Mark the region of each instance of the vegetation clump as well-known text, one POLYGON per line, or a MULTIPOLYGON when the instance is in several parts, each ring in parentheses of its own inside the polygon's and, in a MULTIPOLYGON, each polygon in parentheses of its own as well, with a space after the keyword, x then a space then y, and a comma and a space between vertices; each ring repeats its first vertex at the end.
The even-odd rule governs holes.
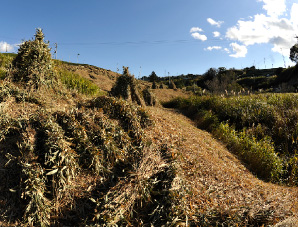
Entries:
POLYGON ((61 69, 59 69, 58 72, 58 76, 61 81, 68 89, 72 89, 77 91, 82 94, 89 95, 97 95, 100 91, 99 87, 87 79, 82 77, 79 75, 67 70, 61 69))
POLYGON ((158 105, 158 102, 156 97, 153 93, 149 87, 148 87, 146 88, 142 91, 142 92, 144 100, 147 106, 154 106, 158 105))
POLYGON ((181 109, 186 114, 196 121, 197 127, 213 132, 216 136, 224 141, 228 146, 240 159, 244 161, 251 171, 258 175, 260 178, 275 182, 284 182, 293 185, 298 185, 297 170, 297 156, 296 152, 298 148, 297 133, 298 116, 297 112, 298 98, 296 94, 260 94, 258 95, 222 97, 224 96, 198 96, 187 99, 177 99, 165 104, 168 107, 181 109))
MULTIPOLYGON (((6 220, 26 226, 46 226, 63 224, 65 217, 68 217, 68 223, 84 225, 87 223, 92 224, 106 224, 111 223, 112 219, 106 219, 106 206, 122 207, 122 201, 116 202, 117 195, 125 196, 129 193, 140 193, 132 188, 128 191, 121 191, 125 181, 136 181, 129 176, 132 172, 137 171, 145 153, 150 150, 146 144, 143 129, 152 123, 147 113, 143 108, 115 98, 102 96, 82 104, 79 109, 72 109, 64 111, 49 112, 45 110, 41 110, 24 118, 10 118, 5 115, 0 115, 0 176, 1 182, 0 189, 2 193, 0 197, 0 221, 6 220), (80 182, 80 179, 91 176, 96 187, 80 182), (116 191, 112 188, 116 185, 121 190, 116 191), (83 191, 79 196, 77 190, 83 191), (77 206, 81 207, 84 211, 80 211, 77 206), (107 200, 102 200, 103 196, 107 200)), ((127 203, 127 213, 132 209, 135 203, 127 203)), ((139 179, 138 187, 143 188, 142 184, 147 184, 145 180, 139 179)), ((156 182, 152 180, 147 187, 156 182)), ((121 210, 115 211, 117 216, 121 210)), ((137 196, 135 202, 139 201, 137 196)), ((138 217, 138 213, 133 216, 138 217)))
POLYGON ((127 100, 132 102, 136 102, 138 105, 145 106, 144 101, 141 96, 139 90, 137 86, 137 82, 133 75, 132 76, 129 72, 128 67, 123 67, 123 74, 117 78, 116 84, 114 86, 109 93, 113 96, 127 100))
POLYGON ((49 43, 44 41, 44 35, 41 28, 36 29, 35 39, 33 40, 24 41, 20 46, 16 58, 12 62, 12 69, 11 76, 14 81, 19 82, 23 82, 29 85, 33 88, 38 88, 42 85, 51 83, 54 78, 54 74, 52 64, 52 59, 49 46, 49 43))
POLYGON ((14 56, 14 54, 6 54, 8 53, 4 54, 0 53, 0 80, 2 80, 6 78, 8 70, 10 66, 14 56))
MULTIPOLYGON (((298 63, 298 43, 297 43, 291 47, 290 52, 290 60, 291 60, 296 63, 298 63)), ((298 36, 296 37, 297 39, 298 41, 298 36)))
POLYGON ((169 84, 169 89, 171 89, 176 90, 177 88, 173 80, 171 80, 169 84))
POLYGON ((152 84, 152 89, 158 89, 158 86, 154 80, 152 84))

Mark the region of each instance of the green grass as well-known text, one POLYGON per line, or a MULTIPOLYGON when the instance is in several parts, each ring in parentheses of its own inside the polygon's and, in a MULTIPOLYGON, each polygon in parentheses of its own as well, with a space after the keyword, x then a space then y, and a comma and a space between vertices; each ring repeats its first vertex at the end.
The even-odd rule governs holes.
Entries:
POLYGON ((3 80, 6 76, 6 70, 5 70, 1 68, 0 69, 0 80, 3 80))
POLYGON ((11 53, 4 53, 6 54, 0 53, 0 80, 3 80, 6 76, 7 70, 13 59, 16 55, 11 53))
POLYGON ((58 71, 58 75, 63 84, 65 84, 67 88, 76 90, 77 91, 82 94, 89 95, 96 95, 100 93, 100 91, 99 87, 87 79, 84 78, 79 75, 66 70, 61 69, 58 71))
POLYGON ((228 97, 218 96, 212 96, 192 97, 188 99, 179 98, 165 104, 166 107, 178 108, 195 121, 198 127, 213 133, 219 138, 223 140, 234 153, 255 173, 261 178, 276 182, 281 181, 290 184, 298 185, 297 167, 298 163, 296 158, 298 149, 298 94, 258 94, 260 95, 238 96, 232 96, 228 97), (263 174, 266 168, 267 173, 263 174))
POLYGON ((0 53, 0 67, 4 67, 7 68, 14 58, 15 58, 16 54, 10 53, 0 53))

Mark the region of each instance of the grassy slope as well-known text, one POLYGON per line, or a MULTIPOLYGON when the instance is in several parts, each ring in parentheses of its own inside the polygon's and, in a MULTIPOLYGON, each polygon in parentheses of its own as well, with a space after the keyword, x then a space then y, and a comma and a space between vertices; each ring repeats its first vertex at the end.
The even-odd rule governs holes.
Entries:
MULTIPOLYGON (((141 221, 161 224, 163 220, 172 219, 171 224, 178 226, 190 225, 213 226, 219 223, 226 225, 249 225, 258 226, 277 223, 289 216, 298 215, 298 188, 290 188, 263 182, 251 174, 222 144, 218 142, 208 133, 196 128, 189 119, 173 111, 151 106, 148 110, 155 124, 143 130, 147 142, 142 152, 142 159, 126 173, 119 177, 118 169, 110 169, 117 178, 106 180, 110 185, 105 185, 104 176, 94 176, 92 172, 84 171, 71 180, 71 188, 69 193, 73 195, 74 205, 70 200, 60 206, 66 216, 60 219, 60 223, 73 223, 85 225, 77 219, 80 215, 90 222, 99 215, 110 218, 110 223, 120 221, 122 213, 128 215, 123 225, 142 226, 141 221), (94 205, 91 201, 87 202, 91 196, 96 203, 104 206, 94 205), (106 202, 99 199, 105 198, 106 202)), ((78 104, 88 102, 89 98, 79 95, 74 98, 66 90, 64 95, 57 96, 55 92, 41 91, 39 94, 27 94, 35 97, 40 102, 36 103, 31 101, 19 102, 13 95, 1 103, 1 111, 14 119, 27 118, 42 109, 51 115, 56 112, 69 115, 78 104)), ((101 83, 103 75, 90 67, 74 65, 66 68, 96 82, 99 87, 107 91, 114 80, 111 76, 106 83, 101 83)), ((166 89, 157 93, 161 100, 168 93, 166 89)), ((170 90, 170 97, 178 96, 181 92, 170 90)), ((0 196, 0 205, 5 206, 5 199, 0 196)), ((0 169, 4 168, 3 159, 0 163, 0 169)), ((6 225, 10 223, 3 223, 0 216, 0 225, 6 225)), ((117 125, 112 119, 107 121, 117 125)), ((89 115, 96 114, 88 110, 89 115)), ((28 133, 33 130, 28 127, 28 133)), ((105 114, 104 119, 110 117, 105 114)))
MULTIPOLYGON (((287 216, 298 215, 298 200, 290 199, 297 197, 298 190, 294 188, 283 187, 261 181, 251 174, 223 145, 218 142, 208 133, 198 129, 192 125, 192 122, 182 115, 171 111, 160 108, 151 108, 150 112, 155 122, 155 126, 145 133, 153 140, 155 144, 169 144, 173 145, 172 152, 176 159, 175 164, 179 170, 178 174, 173 183, 173 190, 179 189, 180 193, 187 191, 183 198, 187 216, 191 223, 192 218, 190 216, 197 212, 201 212, 207 216, 212 216, 212 211, 215 218, 218 216, 223 215, 223 219, 229 215, 236 222, 240 223, 238 215, 243 217, 247 215, 246 219, 252 222, 266 217, 266 213, 272 212, 271 218, 275 219, 274 223, 287 216), (187 195, 190 189, 192 196, 187 195), (221 210, 223 214, 219 214, 221 210)), ((175 91, 171 89, 158 89, 153 91, 159 100, 166 101, 179 96, 185 97, 188 95, 180 90, 175 91)), ((197 221, 202 217, 192 219, 197 221)))
POLYGON ((188 216, 188 220, 201 220, 203 214, 211 220, 213 218, 218 220, 222 219, 222 223, 234 225, 237 223, 241 225, 250 224, 256 226, 261 224, 263 219, 269 218, 276 222, 286 216, 298 214, 298 209, 297 188, 293 188, 285 187, 263 182, 251 174, 222 144, 217 141, 208 133, 194 127, 191 121, 185 117, 173 111, 157 108, 151 108, 151 113, 155 120, 156 125, 152 133, 157 143, 164 139, 174 146, 171 151, 176 158, 175 164, 177 165, 178 173, 173 184, 173 190, 177 190, 185 210, 185 217, 188 216))

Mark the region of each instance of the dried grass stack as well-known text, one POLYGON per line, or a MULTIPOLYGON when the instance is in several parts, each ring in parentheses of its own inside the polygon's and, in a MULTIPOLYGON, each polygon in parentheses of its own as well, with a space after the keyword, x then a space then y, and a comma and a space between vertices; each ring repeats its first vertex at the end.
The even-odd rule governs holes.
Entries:
POLYGON ((13 81, 18 82, 24 82, 32 88, 36 89, 45 84, 50 84, 54 76, 54 72, 52 68, 52 59, 49 46, 49 43, 44 41, 44 35, 41 28, 36 29, 35 39, 26 41, 21 44, 19 49, 18 54, 12 63, 13 69, 10 74, 13 81))
POLYGON ((137 82, 133 75, 132 76, 129 72, 128 67, 123 67, 123 74, 119 77, 117 79, 116 83, 110 92, 112 96, 113 96, 127 100, 132 102, 136 102, 138 105, 145 106, 144 100, 142 98, 139 92, 139 90, 137 86, 137 82))
POLYGON ((169 89, 171 89, 176 90, 177 88, 174 82, 171 80, 169 84, 169 89))
POLYGON ((158 102, 156 97, 152 92, 152 90, 148 87, 146 88, 142 91, 144 100, 147 106, 154 106, 158 105, 158 102))

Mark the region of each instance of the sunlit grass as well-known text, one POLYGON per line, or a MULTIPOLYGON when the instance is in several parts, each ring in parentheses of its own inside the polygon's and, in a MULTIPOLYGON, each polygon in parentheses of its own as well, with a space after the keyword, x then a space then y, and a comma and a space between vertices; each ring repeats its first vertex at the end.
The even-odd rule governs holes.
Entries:
POLYGON ((165 104, 166 107, 172 107, 180 109, 186 114, 196 121, 197 126, 213 133, 219 138, 223 139, 227 144, 239 157, 243 161, 260 177, 270 180, 286 182, 290 184, 298 184, 297 169, 296 153, 298 149, 298 94, 260 94, 258 95, 234 96, 225 97, 223 96, 197 96, 186 99, 179 98, 165 104), (268 176, 264 176, 262 168, 266 169, 269 165, 272 171, 268 176), (259 171, 254 166, 262 166, 259 171))
POLYGON ((66 70, 61 69, 58 71, 58 75, 63 84, 65 84, 67 88, 76 90, 77 91, 82 94, 89 95, 96 95, 100 93, 100 91, 99 87, 87 79, 82 77, 79 75, 66 70))

